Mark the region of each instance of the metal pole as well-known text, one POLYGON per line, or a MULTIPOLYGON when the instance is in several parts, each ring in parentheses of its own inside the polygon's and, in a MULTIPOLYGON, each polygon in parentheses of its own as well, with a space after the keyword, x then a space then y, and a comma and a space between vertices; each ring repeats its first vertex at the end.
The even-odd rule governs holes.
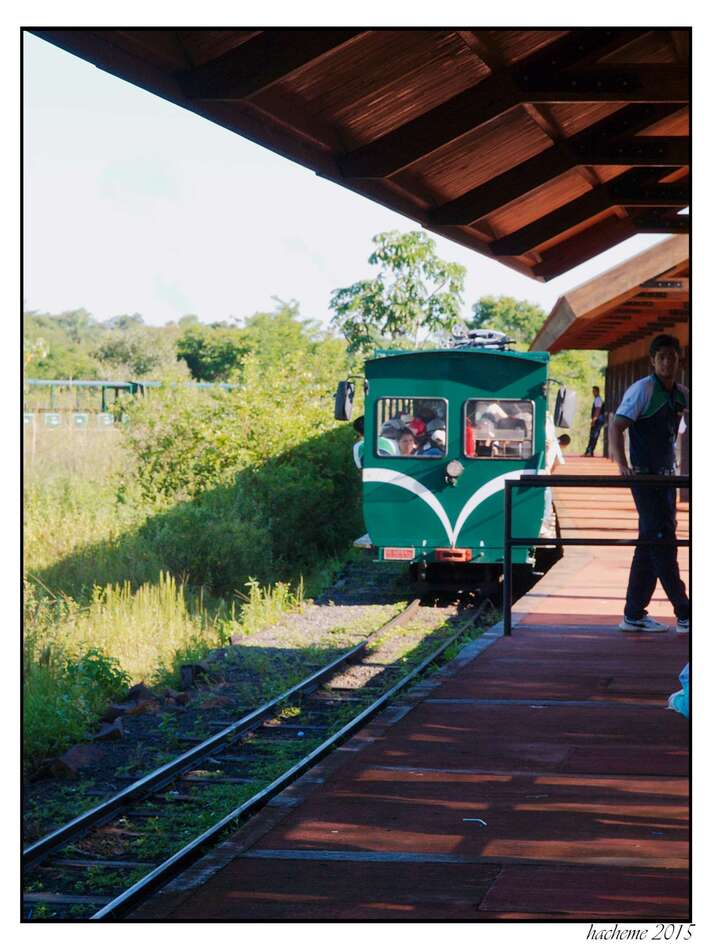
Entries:
POLYGON ((512 528, 512 482, 505 479, 504 488, 505 492, 504 499, 504 563, 503 586, 503 630, 504 636, 511 636, 512 592, 512 546, 511 542, 512 528))

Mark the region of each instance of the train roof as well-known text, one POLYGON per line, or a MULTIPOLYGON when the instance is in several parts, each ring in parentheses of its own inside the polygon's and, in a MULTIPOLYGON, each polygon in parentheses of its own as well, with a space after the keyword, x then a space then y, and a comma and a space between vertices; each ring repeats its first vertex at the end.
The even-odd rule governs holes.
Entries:
POLYGON ((415 350, 403 350, 391 349, 377 350, 373 358, 366 361, 367 364, 373 364, 381 361, 393 359, 420 359, 437 355, 452 357, 478 356, 488 358, 505 356, 512 359, 533 362, 547 363, 550 358, 550 353, 545 351, 527 351, 523 352, 483 346, 460 346, 456 347, 415 350))

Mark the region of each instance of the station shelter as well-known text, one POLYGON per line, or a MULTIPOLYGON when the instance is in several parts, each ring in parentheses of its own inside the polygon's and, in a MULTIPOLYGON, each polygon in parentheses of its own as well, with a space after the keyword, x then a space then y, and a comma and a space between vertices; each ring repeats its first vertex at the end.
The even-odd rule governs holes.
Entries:
MULTIPOLYGON (((31 29, 32 33, 116 76, 292 160, 325 179, 391 209, 430 230, 537 280, 548 281, 637 233, 688 234, 690 217, 677 212, 690 205, 689 69, 690 29, 637 27, 501 29, 425 29, 301 28, 179 29, 31 29)), ((263 198, 264 214, 276 219, 287 212, 267 193, 263 198)), ((335 220, 331 242, 349 222, 335 220)))
MULTIPOLYGON (((559 298, 531 346, 531 350, 546 350, 554 354, 564 350, 606 350, 608 354, 605 381, 605 404, 609 423, 629 384, 650 373, 649 347, 653 338, 660 333, 670 333, 679 340, 682 353, 678 380, 688 387, 690 383, 689 237, 676 234, 568 292, 559 298)), ((679 462, 682 475, 689 472, 689 437, 685 430, 678 440, 679 462)), ((604 439, 604 452, 608 456, 608 438, 604 439)))

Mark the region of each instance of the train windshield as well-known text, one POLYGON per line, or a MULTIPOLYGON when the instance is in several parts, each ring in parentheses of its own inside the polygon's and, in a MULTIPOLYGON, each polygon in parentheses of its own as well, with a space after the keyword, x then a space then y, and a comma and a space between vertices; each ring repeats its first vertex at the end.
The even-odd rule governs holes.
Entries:
POLYGON ((379 457, 404 456, 422 458, 442 458, 447 452, 447 403, 445 399, 432 398, 390 397, 377 400, 376 453, 379 457))
POLYGON ((532 401, 508 400, 472 399, 465 403, 465 456, 471 458, 527 458, 532 455, 533 405, 532 401))

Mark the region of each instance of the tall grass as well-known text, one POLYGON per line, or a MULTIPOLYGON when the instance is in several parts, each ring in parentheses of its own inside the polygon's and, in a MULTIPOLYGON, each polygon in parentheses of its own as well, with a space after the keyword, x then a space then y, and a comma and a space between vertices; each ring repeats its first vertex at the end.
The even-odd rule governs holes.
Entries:
MULTIPOLYGON (((177 394, 184 426, 177 429, 163 404, 155 398, 133 408, 141 423, 106 431, 36 428, 34 441, 25 440, 24 548, 26 580, 24 660, 24 725, 26 764, 32 770, 41 760, 92 734, 98 714, 107 701, 123 694, 129 683, 176 684, 180 664, 197 659, 235 634, 248 634, 276 621, 284 611, 296 609, 304 598, 299 575, 317 576, 324 563, 354 536, 348 519, 358 518, 353 488, 344 472, 350 463, 349 432, 334 433, 321 421, 322 434, 300 445, 297 439, 317 426, 302 414, 295 416, 302 430, 283 434, 291 453, 281 454, 273 404, 250 406, 217 421, 202 393, 177 394), (262 447, 263 460, 236 455, 248 411, 251 425, 257 426, 264 411, 274 442, 262 447), (202 442, 192 453, 183 451, 174 438, 195 439, 194 421, 203 426, 202 442), (159 498, 151 497, 152 472, 164 478, 159 498), (187 482, 201 487, 186 492, 187 482)), ((310 410, 314 419, 321 420, 325 410, 319 402, 310 410)))

